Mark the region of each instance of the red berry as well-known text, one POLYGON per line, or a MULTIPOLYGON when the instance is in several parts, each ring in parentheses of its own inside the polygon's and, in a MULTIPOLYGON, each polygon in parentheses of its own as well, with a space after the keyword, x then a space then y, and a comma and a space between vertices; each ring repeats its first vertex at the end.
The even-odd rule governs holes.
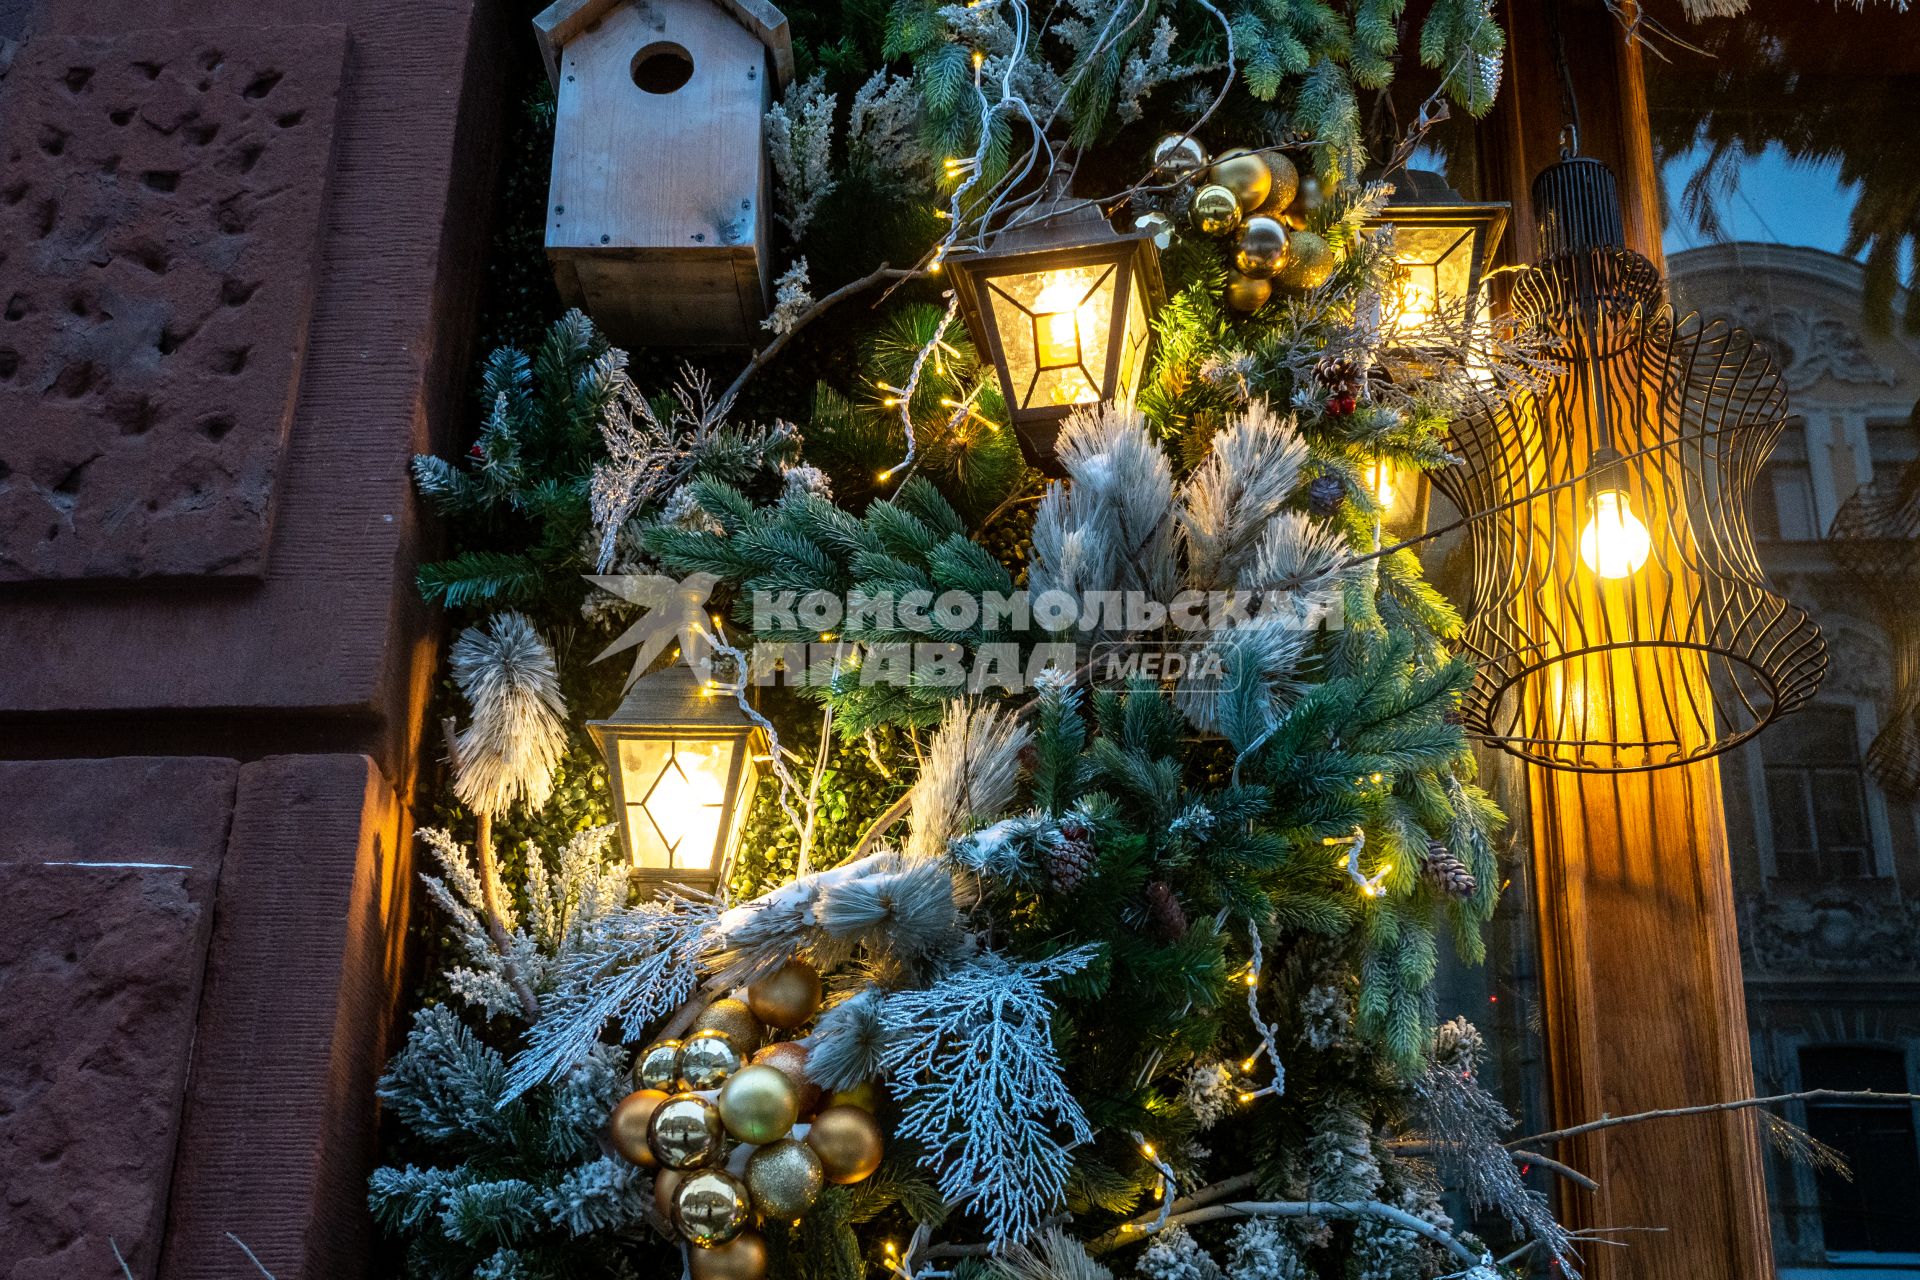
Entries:
POLYGON ((469 456, 480 460, 484 460, 486 456, 483 448, 479 443, 475 443, 470 449, 469 456))
POLYGON ((1357 400, 1352 395, 1336 395, 1328 399, 1326 406, 1329 413, 1338 416, 1345 416, 1354 413, 1357 407, 1357 400))

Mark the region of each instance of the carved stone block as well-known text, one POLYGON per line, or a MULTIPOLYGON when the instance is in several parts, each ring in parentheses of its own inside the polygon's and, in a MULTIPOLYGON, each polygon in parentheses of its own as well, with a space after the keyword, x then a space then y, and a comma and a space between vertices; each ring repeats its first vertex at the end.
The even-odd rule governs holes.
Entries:
POLYGON ((259 575, 264 568, 278 463, 291 421, 310 319, 346 42, 338 27, 238 26, 214 31, 136 31, 109 38, 37 38, 26 43, 0 86, 0 580, 259 575))

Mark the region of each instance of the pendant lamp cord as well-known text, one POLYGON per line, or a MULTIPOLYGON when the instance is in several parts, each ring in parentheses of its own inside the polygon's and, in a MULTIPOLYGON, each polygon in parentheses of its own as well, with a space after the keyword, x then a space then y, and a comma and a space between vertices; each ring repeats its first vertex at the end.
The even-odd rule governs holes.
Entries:
POLYGON ((1562 27, 1560 0, 1548 0, 1546 7, 1547 18, 1554 49, 1555 62, 1560 82, 1563 111, 1566 121, 1560 136, 1560 157, 1564 160, 1578 156, 1580 149, 1580 113, 1562 27))

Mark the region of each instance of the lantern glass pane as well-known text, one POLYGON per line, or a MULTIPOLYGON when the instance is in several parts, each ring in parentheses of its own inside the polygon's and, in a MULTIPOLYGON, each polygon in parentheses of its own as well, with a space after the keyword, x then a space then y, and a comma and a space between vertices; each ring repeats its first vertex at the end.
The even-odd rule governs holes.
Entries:
POLYGON ((1139 379, 1144 367, 1145 350, 1150 336, 1139 279, 1135 278, 1129 289, 1129 298, 1126 327, 1121 350, 1121 365, 1115 390, 1118 397, 1131 400, 1137 390, 1139 379))
POLYGON ((1107 358, 1117 273, 1113 262, 987 278, 986 285, 996 327, 1002 339, 1016 409, 1042 408, 1100 401, 1107 376, 1107 358))
POLYGON ((1398 303, 1398 325, 1402 328, 1417 328, 1432 321, 1438 315, 1460 316, 1468 300, 1473 281, 1475 234, 1473 227, 1401 225, 1395 227, 1395 258, 1401 270, 1398 303))
POLYGON ((626 822, 635 864, 641 868, 668 870, 705 870, 714 866, 728 809, 728 784, 741 743, 732 739, 622 738, 618 744, 626 822))

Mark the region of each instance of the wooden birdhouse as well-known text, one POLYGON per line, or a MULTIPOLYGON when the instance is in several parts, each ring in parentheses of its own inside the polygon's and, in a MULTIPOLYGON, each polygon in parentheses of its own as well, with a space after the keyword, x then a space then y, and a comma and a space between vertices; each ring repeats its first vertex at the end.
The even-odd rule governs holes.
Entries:
POLYGON ((614 342, 628 346, 705 346, 749 344, 767 311, 770 288, 768 249, 770 183, 763 124, 774 94, 792 77, 792 53, 787 21, 767 0, 557 0, 534 20, 557 99, 556 133, 545 242, 563 299, 586 310, 614 342))

